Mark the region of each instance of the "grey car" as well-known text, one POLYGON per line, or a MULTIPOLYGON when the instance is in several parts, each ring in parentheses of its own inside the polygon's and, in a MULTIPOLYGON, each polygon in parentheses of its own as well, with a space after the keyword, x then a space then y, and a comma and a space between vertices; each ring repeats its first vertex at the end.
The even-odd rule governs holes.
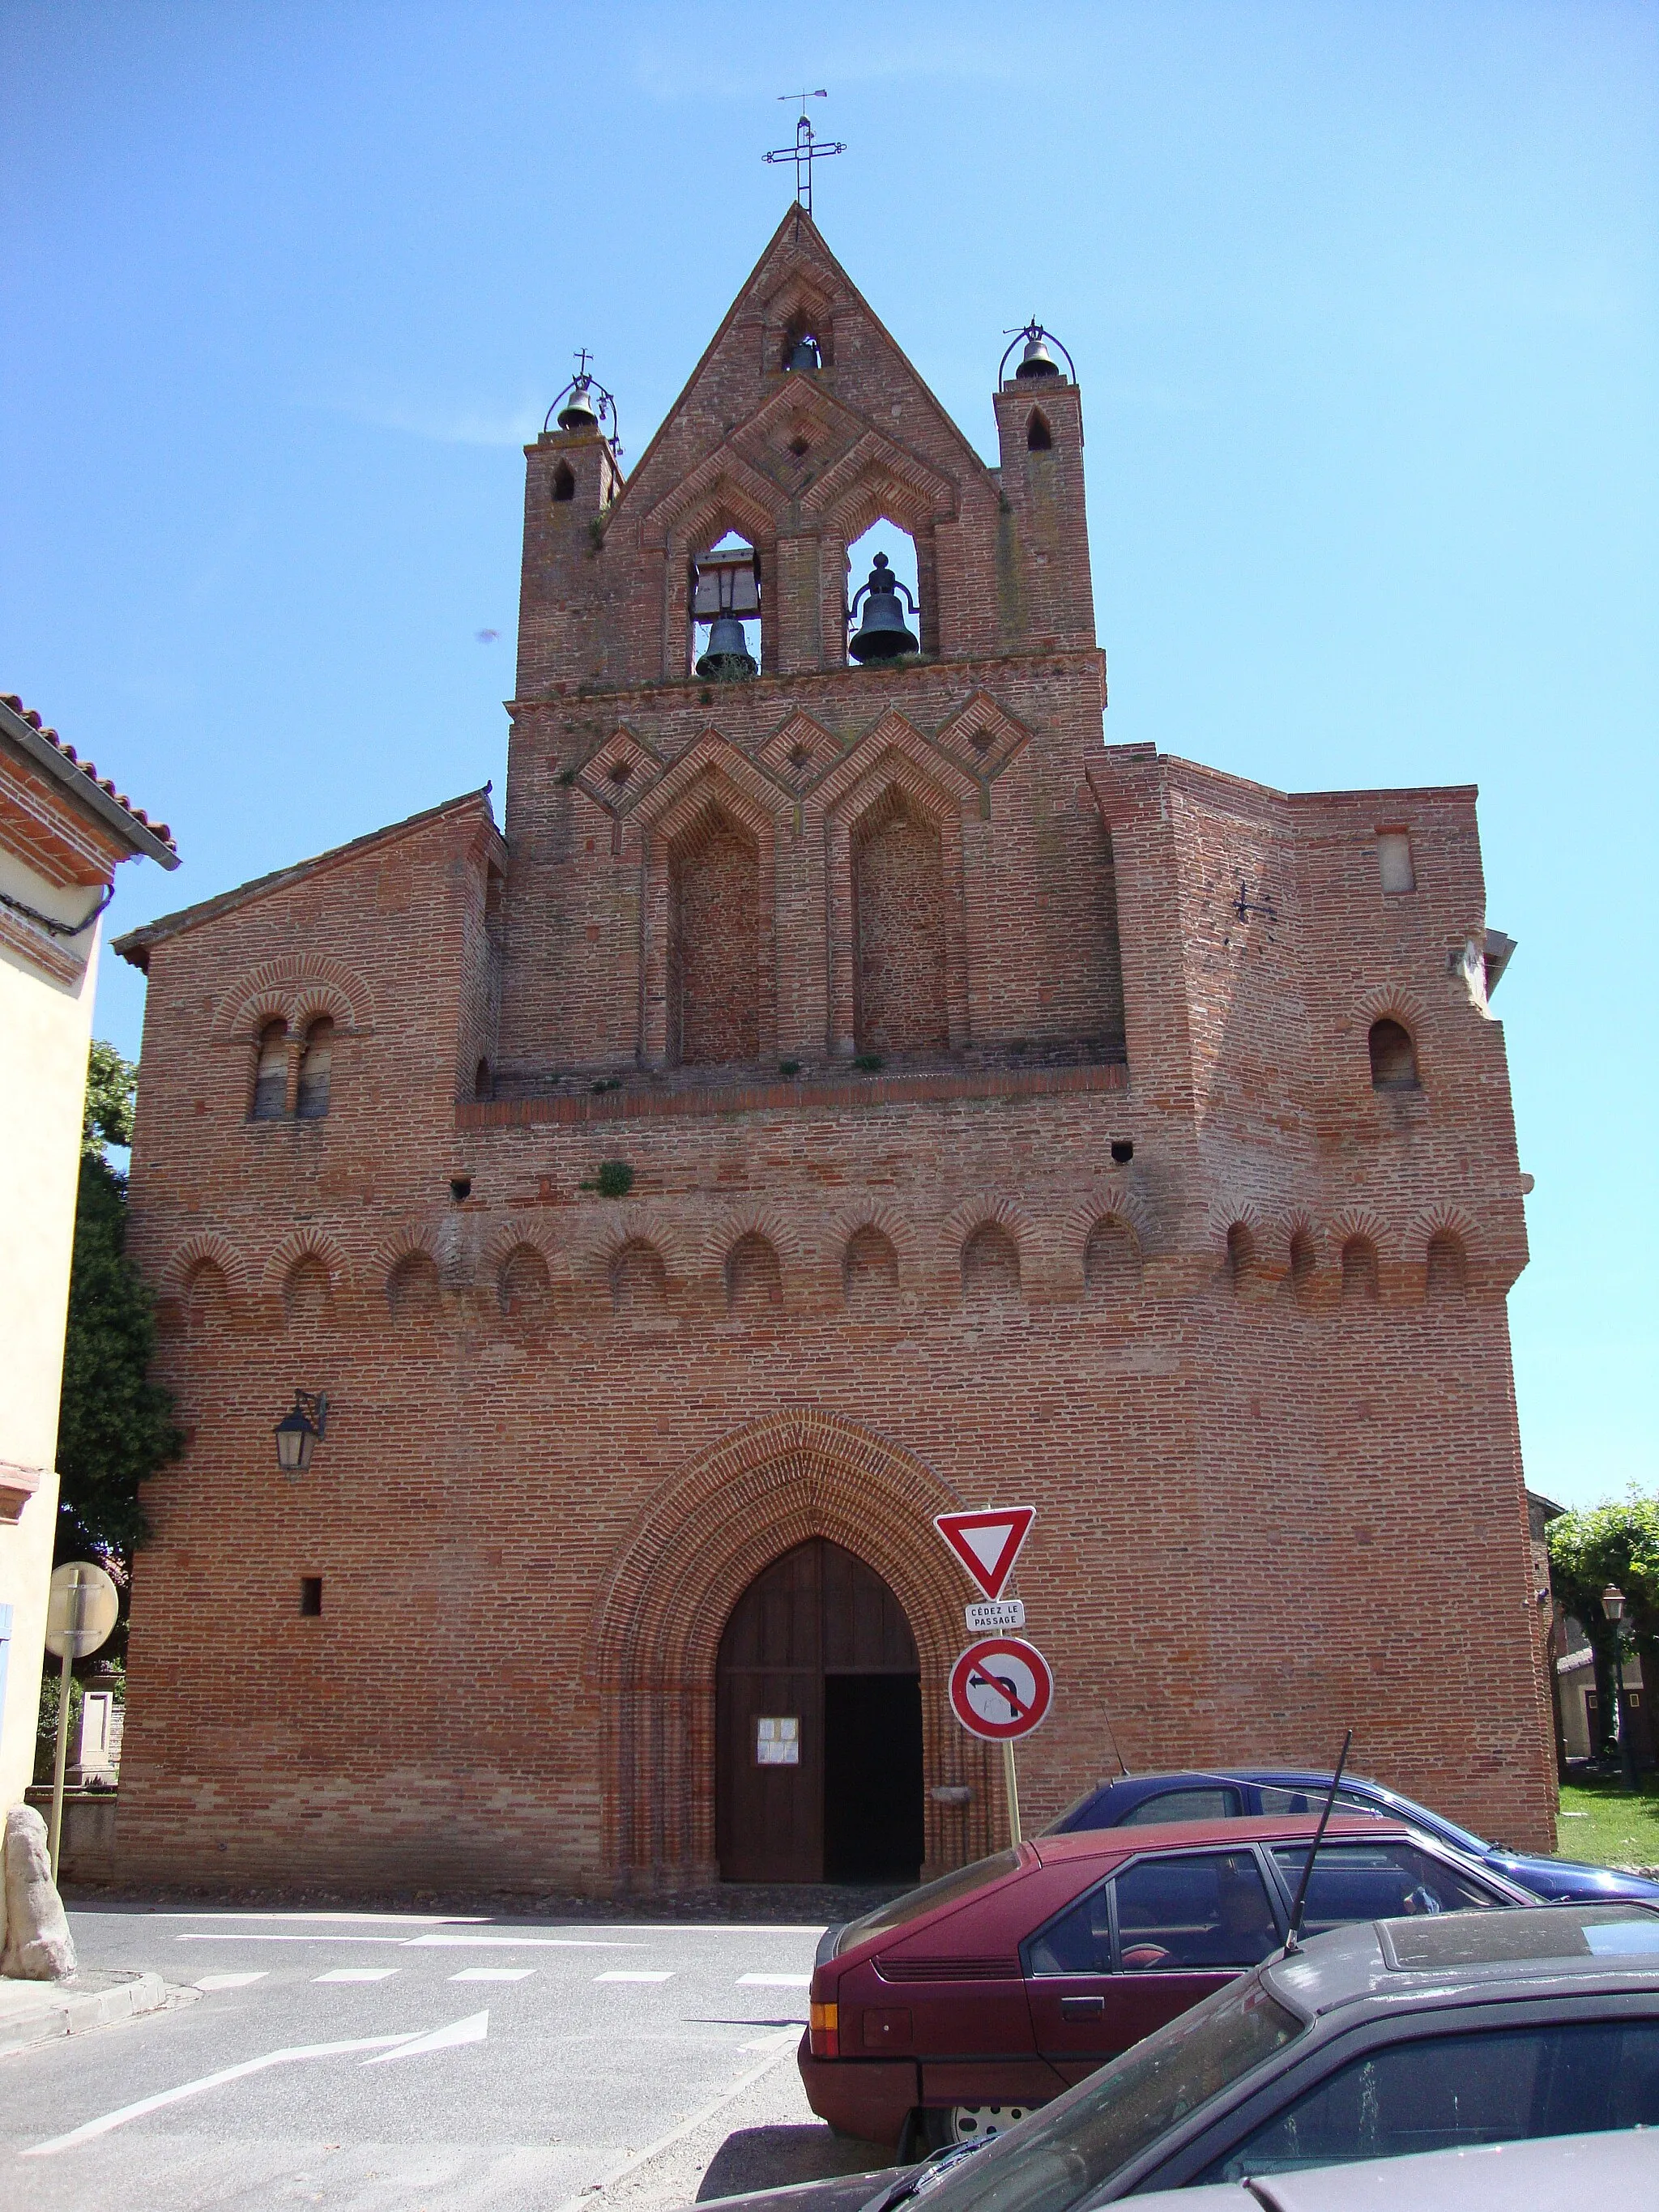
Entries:
POLYGON ((1005 2134, 948 2148, 921 2165, 726 2201, 769 2212, 896 2212, 927 2198, 926 2212, 1081 2212, 1123 2197, 1447 2148, 1659 2125, 1659 1914, 1639 1903, 1444 1914, 1367 1923, 1334 1930, 1230 1984, 1005 2134))

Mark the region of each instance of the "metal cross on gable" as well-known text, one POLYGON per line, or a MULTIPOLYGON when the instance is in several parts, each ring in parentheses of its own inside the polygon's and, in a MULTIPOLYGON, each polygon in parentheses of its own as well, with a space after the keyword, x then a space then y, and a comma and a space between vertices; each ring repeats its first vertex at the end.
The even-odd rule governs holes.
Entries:
POLYGON ((812 98, 827 98, 827 90, 821 88, 777 96, 783 100, 800 100, 801 111, 793 146, 768 151, 763 157, 769 165, 793 161, 795 167, 797 203, 810 217, 812 213, 812 164, 816 160, 830 157, 847 150, 843 142, 817 143, 805 103, 812 98))

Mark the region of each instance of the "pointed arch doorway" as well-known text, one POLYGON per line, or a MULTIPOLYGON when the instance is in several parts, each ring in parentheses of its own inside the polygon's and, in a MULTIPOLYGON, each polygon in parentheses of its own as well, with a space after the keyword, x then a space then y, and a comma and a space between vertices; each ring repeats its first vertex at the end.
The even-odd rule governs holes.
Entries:
POLYGON ((812 1538, 786 1553, 754 1578, 732 1609, 717 1654, 717 1852, 724 1880, 782 1882, 915 1881, 924 1851, 923 1748, 918 1648, 900 1603, 883 1578, 850 1552, 825 1538, 812 1538))

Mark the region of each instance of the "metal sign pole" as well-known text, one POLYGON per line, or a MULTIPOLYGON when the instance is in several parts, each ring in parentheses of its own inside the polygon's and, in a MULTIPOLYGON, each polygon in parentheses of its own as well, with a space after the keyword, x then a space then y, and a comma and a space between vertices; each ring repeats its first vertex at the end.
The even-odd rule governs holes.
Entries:
POLYGON ((49 1850, 51 1876, 55 1886, 57 1881, 65 1780, 70 1700, 72 1638, 65 1638, 60 1665, 59 1705, 57 1723, 54 1778, 49 1832, 49 1850))
POLYGON ((1022 1841, 1022 1834, 1013 1741, 1006 1738, 1003 1743, 1005 1778, 1010 1840, 1011 1845, 1018 1846, 1022 1841))

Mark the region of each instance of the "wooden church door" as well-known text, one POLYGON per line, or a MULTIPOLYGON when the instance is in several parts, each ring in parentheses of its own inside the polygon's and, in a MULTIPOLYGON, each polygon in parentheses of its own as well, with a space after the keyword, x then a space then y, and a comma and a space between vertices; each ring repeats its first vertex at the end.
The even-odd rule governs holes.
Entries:
POLYGON ((919 1662, 914 1638, 897 1600, 881 1577, 842 1547, 815 1538, 786 1553, 756 1577, 735 1606, 721 1640, 717 1665, 717 1850, 726 1880, 786 1882, 915 1879, 923 1851, 922 1758, 919 1662))

